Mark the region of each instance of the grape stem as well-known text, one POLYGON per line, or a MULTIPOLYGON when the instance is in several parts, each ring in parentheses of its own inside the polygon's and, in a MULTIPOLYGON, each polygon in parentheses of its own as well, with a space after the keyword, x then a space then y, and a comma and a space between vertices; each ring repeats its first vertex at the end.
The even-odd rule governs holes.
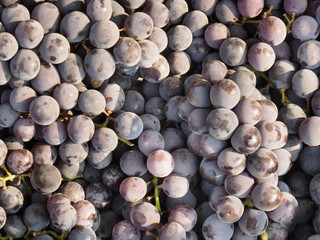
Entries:
POLYGON ((263 18, 263 19, 267 17, 272 15, 272 13, 271 13, 275 6, 273 5, 275 4, 270 4, 269 6, 269 10, 265 12, 264 11, 263 18))
POLYGON ((158 181, 157 177, 154 177, 153 179, 154 189, 155 205, 155 206, 159 212, 160 213, 161 213, 161 209, 159 196, 159 192, 158 181))
MULTIPOLYGON (((36 236, 41 234, 45 234, 50 235, 56 239, 59 240, 63 240, 65 239, 68 232, 67 230, 63 230, 61 235, 57 234, 56 232, 49 230, 45 230, 36 232, 31 230, 31 231, 28 232, 24 238, 27 239, 28 239, 29 233, 32 233, 33 236, 36 236)), ((1 237, 0 239, 1 240, 1 237)))
POLYGON ((13 240, 13 238, 11 236, 7 235, 3 237, 0 237, 0 240, 13 240))
POLYGON ((279 89, 282 99, 281 101, 284 106, 290 103, 292 102, 287 98, 287 96, 285 95, 285 91, 286 89, 285 88, 281 88, 279 89))
POLYGON ((83 178, 83 175, 81 174, 79 175, 78 175, 72 178, 62 178, 62 181, 68 181, 68 182, 72 181, 76 179, 83 178))
POLYGON ((135 145, 134 144, 130 142, 130 141, 123 138, 117 135, 118 139, 119 140, 124 143, 131 147, 135 145))
POLYGON ((268 235, 266 231, 264 231, 261 235, 261 240, 268 240, 268 235))
POLYGON ((297 13, 293 12, 291 14, 291 19, 288 18, 287 14, 283 14, 283 15, 286 19, 288 23, 287 22, 286 28, 288 33, 292 32, 291 31, 291 27, 293 22, 294 22, 296 14, 297 13))
POLYGON ((3 177, 5 176, 0 176, 0 180, 3 184, 3 190, 6 190, 7 188, 6 183, 7 181, 11 181, 12 182, 15 178, 19 178, 20 181, 21 177, 30 176, 27 174, 12 174, 6 167, 4 163, 2 166, 1 164, 1 167, 5 172, 7 176, 3 177))
POLYGON ((251 200, 250 196, 247 196, 243 201, 243 205, 247 207, 254 207, 254 206, 251 200))

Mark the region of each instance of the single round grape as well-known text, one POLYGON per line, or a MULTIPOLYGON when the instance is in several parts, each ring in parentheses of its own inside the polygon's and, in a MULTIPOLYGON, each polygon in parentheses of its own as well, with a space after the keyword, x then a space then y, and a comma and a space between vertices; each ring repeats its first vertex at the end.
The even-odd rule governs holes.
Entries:
POLYGON ((17 25, 21 22, 30 19, 30 14, 28 9, 22 4, 17 3, 13 3, 3 9, 1 16, 1 20, 5 27, 7 31, 13 34, 17 25))
POLYGON ((182 24, 186 26, 191 30, 193 37, 199 37, 203 35, 207 26, 209 22, 208 18, 205 13, 199 10, 194 10, 189 12, 184 16, 182 24))
POLYGON ((110 78, 114 73, 116 69, 114 57, 107 50, 101 49, 93 49, 85 56, 84 60, 84 64, 85 70, 88 74, 90 76, 95 79, 100 80, 105 80, 110 78))
POLYGON ((275 61, 275 53, 273 49, 270 45, 266 43, 261 42, 255 44, 249 49, 248 54, 248 61, 249 63, 255 70, 260 71, 266 71, 270 69, 274 63, 275 61))
POLYGON ((159 132, 152 130, 146 130, 142 132, 138 139, 138 146, 140 151, 147 156, 149 156, 153 151, 157 150, 164 149, 165 144, 164 140, 162 136, 159 132))
POLYGON ((234 230, 234 224, 232 223, 227 223, 223 222, 218 218, 217 214, 213 214, 206 219, 202 226, 202 234, 205 239, 229 239, 232 237, 234 230))
POLYGON ((302 98, 306 98, 310 97, 318 90, 319 86, 319 80, 317 76, 312 70, 308 69, 301 69, 294 74, 292 78, 292 88, 296 95, 302 98))
POLYGON ((227 65, 231 67, 239 66, 245 63, 247 59, 247 45, 242 39, 235 37, 231 37, 222 42, 219 49, 219 55, 222 61, 227 65))
POLYGON ((303 120, 305 120, 307 117, 305 113, 301 107, 300 106, 293 103, 291 103, 287 105, 280 109, 279 113, 278 120, 283 122, 284 123, 285 123, 288 128, 289 135, 290 134, 297 134, 298 132, 299 127, 303 120))
POLYGON ((208 116, 211 111, 211 108, 195 108, 190 114, 188 118, 188 124, 191 131, 199 135, 202 135, 207 133, 208 132, 207 121, 206 121, 208 116))
POLYGON ((199 63, 203 61, 205 57, 209 54, 210 48, 206 42, 205 42, 204 38, 200 37, 195 37, 197 38, 193 38, 191 45, 186 49, 186 51, 191 58, 192 61, 199 63))
POLYGON ((59 106, 56 100, 53 98, 49 96, 44 95, 36 98, 32 101, 29 107, 30 116, 35 123, 42 126, 49 125, 55 122, 59 116, 60 111, 59 106))
POLYGON ((14 126, 14 124, 19 117, 20 116, 19 112, 18 112, 14 109, 13 109, 9 103, 5 103, 0 105, 0 127, 7 128, 14 126))
POLYGON ((85 77, 86 74, 84 66, 84 62, 82 58, 78 55, 73 53, 70 53, 66 60, 58 65, 58 69, 62 79, 67 83, 74 84, 80 83, 85 77))
POLYGON ((202 178, 206 181, 211 184, 220 185, 222 185, 226 176, 226 174, 220 170, 220 169, 217 164, 217 160, 213 159, 208 159, 204 158, 201 162, 199 167, 199 171, 202 178))
POLYGON ((166 103, 164 99, 160 97, 152 97, 146 101, 145 106, 145 113, 154 115, 155 116, 159 119, 157 120, 161 120, 165 119, 166 116, 165 115, 164 108, 166 103))
POLYGON ((49 225, 50 221, 50 217, 45 204, 43 203, 33 203, 26 208, 23 214, 23 220, 26 226, 30 229, 34 231, 40 231, 44 229, 49 225))
POLYGON ((16 54, 11 60, 10 63, 10 68, 13 76, 19 79, 24 80, 30 80, 36 77, 40 70, 40 62, 39 58, 36 53, 35 54, 32 50, 26 49, 20 49, 16 54))
POLYGON ((209 98, 209 93, 212 87, 211 83, 209 81, 202 78, 198 78, 190 83, 187 89, 186 95, 188 100, 193 106, 198 107, 210 107, 211 105, 210 96, 209 98))
POLYGON ((251 208, 247 208, 244 212, 243 216, 239 221, 238 225, 241 230, 241 231, 250 236, 257 236, 263 233, 266 229, 269 223, 267 214, 263 211, 257 209, 251 208))
POLYGON ((6 234, 9 235, 14 238, 23 238, 23 237, 27 231, 27 228, 24 223, 21 215, 17 214, 11 214, 7 216, 6 224, 4 225, 3 229, 6 234))
POLYGON ((25 113, 29 111, 29 106, 32 101, 33 100, 37 97, 36 93, 32 88, 27 86, 22 86, 24 87, 21 87, 13 89, 10 95, 10 104, 16 111, 20 112, 25 113))
POLYGON ((172 156, 168 151, 164 150, 156 150, 149 155, 147 161, 147 168, 149 172, 153 175, 157 177, 165 177, 167 176, 173 171, 174 167, 174 160, 172 156))
POLYGON ((119 189, 120 194, 126 201, 131 202, 136 202, 140 200, 146 195, 147 191, 147 185, 145 181, 141 178, 139 177, 128 177, 121 182, 119 189))
POLYGON ((318 89, 314 94, 312 98, 311 99, 311 107, 314 115, 319 116, 320 116, 320 110, 319 112, 320 106, 320 92, 318 89))
POLYGON ((46 62, 54 64, 58 64, 61 63, 67 59, 69 55, 70 51, 70 45, 68 41, 62 34, 56 33, 50 33, 46 35, 45 36, 39 47, 39 51, 41 56, 46 62))
POLYGON ((246 166, 246 156, 242 153, 235 151, 232 147, 228 147, 221 151, 217 159, 217 163, 220 169, 225 173, 229 175, 235 175, 239 174, 245 170, 246 166))
POLYGON ((172 74, 177 75, 181 75, 185 74, 190 70, 191 66, 191 59, 189 55, 184 51, 175 51, 177 52, 172 52, 168 57, 168 62, 170 66, 170 70, 172 74))
POLYGON ((13 186, 7 186, 6 190, 5 190, 2 188, 1 187, 0 194, 0 203, 3 209, 5 210, 6 214, 13 214, 19 212, 19 211, 22 207, 24 202, 24 198, 22 192, 17 188, 13 186))
MULTIPOLYGON (((183 121, 177 113, 178 106, 179 102, 182 97, 178 95, 176 96, 171 97, 165 105, 164 110, 166 117, 169 121, 173 121, 177 123, 179 123, 183 121)), ((186 124, 188 123, 186 122, 185 122, 186 124)))
POLYGON ((43 127, 42 131, 43 137, 47 143, 51 144, 52 145, 59 145, 63 143, 67 138, 68 137, 67 132, 67 130, 65 124, 59 120, 57 120, 51 124, 43 127))
POLYGON ((101 151, 107 152, 107 153, 112 151, 117 147, 118 143, 118 138, 115 132, 111 128, 101 127, 103 128, 98 128, 94 133, 93 137, 91 141, 92 145, 96 150, 101 151))
POLYGON ((218 81, 213 84, 210 90, 210 100, 213 106, 217 108, 224 108, 231 109, 237 105, 240 99, 241 94, 240 93, 240 89, 237 84, 233 81, 229 79, 224 79, 219 81, 218 81))
POLYGON ((269 16, 265 18, 259 23, 258 30, 258 34, 260 39, 264 42, 272 46, 276 46, 280 44, 285 40, 287 33, 286 26, 283 21, 279 18, 274 16, 269 16))
POLYGON ((81 111, 86 114, 90 116, 94 116, 98 115, 102 112, 104 111, 106 103, 104 96, 98 91, 94 89, 90 89, 80 93, 78 100, 78 105, 81 111))
POLYGON ((206 42, 210 47, 218 50, 223 41, 230 37, 230 32, 228 28, 222 23, 220 23, 216 22, 218 23, 213 23, 209 25, 206 29, 204 33, 204 38, 206 42))
POLYGON ((88 117, 85 115, 79 115, 75 116, 69 121, 67 129, 68 135, 71 140, 76 143, 80 143, 81 144, 90 141, 94 134, 95 130, 94 124, 92 120, 88 117))
POLYGON ((292 14, 292 12, 295 12, 297 17, 298 16, 301 15, 306 10, 308 3, 306 0, 295 1, 293 0, 284 0, 283 4, 284 8, 284 9, 288 14, 292 14))
POLYGON ((88 154, 88 150, 89 151, 87 143, 79 144, 80 143, 75 143, 71 140, 69 139, 65 141, 59 146, 59 155, 62 160, 66 163, 69 164, 73 164, 80 163, 83 161, 84 161, 88 154))
POLYGON ((213 60, 206 63, 203 68, 202 71, 203 78, 209 81, 213 84, 218 81, 224 79, 226 76, 228 71, 227 67, 222 61, 218 60, 213 60))
POLYGON ((125 95, 123 90, 120 85, 119 85, 116 83, 109 83, 101 90, 100 91, 103 95, 104 96, 106 101, 106 105, 105 110, 115 112, 121 109, 125 101, 125 95))
POLYGON ((9 153, 6 161, 8 169, 12 172, 17 174, 21 174, 26 172, 30 170, 32 166, 33 162, 33 155, 30 151, 25 149, 20 149, 22 150, 14 150, 9 153))
POLYGON ((43 141, 36 142, 33 146, 31 151, 33 156, 33 166, 39 165, 42 164, 54 164, 57 158, 58 153, 55 147, 43 141))
POLYGON ((167 6, 165 5, 161 2, 152 1, 145 5, 144 9, 143 7, 143 12, 149 15, 153 21, 154 27, 164 28, 169 22, 170 12, 167 6))
POLYGON ((182 239, 186 239, 186 232, 184 228, 178 223, 174 222, 170 222, 161 227, 161 228, 159 232, 159 240, 167 240, 182 239))
POLYGON ((52 224, 56 227, 61 230, 69 230, 75 226, 77 219, 77 213, 73 206, 70 204, 57 204, 51 209, 50 214, 50 219, 52 224))
POLYGON ((251 0, 239 0, 237 3, 238 10, 240 13, 242 15, 247 18, 253 18, 259 15, 261 12, 264 6, 264 1, 262 0, 257 1, 251 0))
POLYGON ((163 183, 163 190, 165 194, 169 197, 174 198, 180 198, 187 194, 187 193, 189 189, 189 183, 187 178, 185 177, 180 176, 179 174, 174 173, 164 178, 162 185, 163 183))
POLYGON ((128 90, 126 91, 125 92, 125 100, 123 105, 121 109, 122 110, 126 112, 132 112, 138 115, 140 115, 144 113, 145 105, 145 100, 142 94, 135 90, 128 90))
POLYGON ((15 31, 15 35, 18 42, 21 47, 25 48, 32 49, 38 46, 42 40, 44 36, 44 31, 42 26, 38 21, 31 19, 32 20, 27 20, 19 23, 16 28, 15 31))
POLYGON ((271 211, 277 208, 279 205, 281 201, 281 193, 279 189, 273 184, 269 182, 265 182, 267 183, 261 183, 255 186, 252 190, 250 194, 250 197, 252 202, 255 207, 263 211, 271 211))
POLYGON ((154 229, 160 221, 160 215, 158 211, 155 206, 150 203, 145 202, 141 202, 132 207, 130 211, 130 219, 134 226, 138 229, 144 231, 150 231, 154 229))
POLYGON ((99 21, 108 20, 111 18, 112 14, 112 1, 110 0, 92 0, 87 4, 86 9, 86 13, 89 18, 90 18, 91 22, 95 22, 99 21))
POLYGON ((177 25, 169 29, 168 33, 167 31, 168 41, 168 46, 174 51, 181 51, 185 50, 191 45, 193 37, 192 34, 191 30, 187 27, 183 25, 177 25))
POLYGON ((96 210, 92 203, 86 200, 80 200, 73 204, 73 206, 77 213, 77 219, 76 226, 80 226, 85 227, 92 226, 94 219, 96 211, 96 210))
POLYGON ((292 61, 286 60, 277 60, 274 64, 269 71, 269 77, 271 82, 279 89, 284 88, 286 89, 291 87, 292 83, 292 78, 296 71, 296 68, 292 61))
POLYGON ((90 29, 90 33, 89 37, 91 42, 95 47, 99 48, 108 49, 112 47, 116 44, 119 39, 120 34, 117 26, 113 21, 107 20, 102 20, 104 21, 99 21, 94 23, 91 27, 90 29))
MULTIPOLYGON (((57 31, 59 26, 61 16, 60 15, 59 8, 58 10, 57 6, 52 3, 47 2, 43 2, 36 6, 33 10, 31 14, 31 18, 39 22, 42 26, 45 34, 57 31)), ((59 3, 61 2, 60 0, 59 3)))
POLYGON ((147 81, 153 83, 158 83, 160 82, 168 76, 170 72, 170 66, 167 60, 164 56, 160 55, 159 58, 151 67, 147 68, 140 68, 140 73, 143 78, 147 81))
POLYGON ((121 169, 126 175, 131 176, 140 176, 144 175, 147 171, 146 162, 146 157, 139 151, 135 150, 131 150, 122 154, 120 159, 119 160, 119 164, 121 169))
POLYGON ((198 170, 199 166, 198 165, 198 160, 197 156, 192 153, 188 148, 181 148, 176 150, 171 153, 175 161, 175 164, 173 172, 177 173, 182 176, 186 177, 190 177, 194 175, 198 170))
POLYGON ((142 132, 143 130, 143 123, 140 117, 134 113, 132 112, 125 112, 123 113, 122 113, 118 116, 117 117, 114 123, 114 127, 117 134, 121 137, 128 140, 132 140, 138 138, 142 132))
POLYGON ((1 46, 0 55, 0 60, 3 61, 7 61, 13 58, 14 56, 18 51, 19 46, 16 37, 11 34, 7 32, 0 32, 0 48, 1 46))
POLYGON ((165 129, 164 129, 160 132, 164 139, 165 143, 165 147, 164 149, 170 152, 171 152, 177 149, 182 148, 186 146, 185 141, 185 136, 183 132, 182 131, 175 128, 167 128, 165 129))
MULTIPOLYGON (((159 53, 160 53, 165 50, 168 44, 168 39, 166 33, 163 29, 156 27, 154 27, 152 32, 151 34, 147 39, 153 42, 158 47, 159 53)), ((181 0, 183 1, 185 0, 181 0)))
POLYGON ((74 43, 80 42, 86 38, 89 34, 90 28, 90 21, 88 17, 85 13, 78 11, 72 11, 64 16, 61 21, 60 26, 60 33, 64 35, 67 39, 69 42, 74 43))
POLYGON ((309 40, 304 42, 299 46, 299 47, 297 51, 297 58, 302 67, 310 69, 314 69, 319 67, 320 65, 320 59, 318 54, 320 53, 320 42, 316 40, 309 40))
POLYGON ((138 42, 134 39, 130 37, 122 37, 113 48, 113 54, 116 61, 125 66, 130 67, 134 66, 140 62, 141 58, 141 48, 138 42))
POLYGON ((61 83, 63 84, 59 84, 54 90, 53 93, 53 97, 58 103, 61 110, 69 110, 75 107, 76 106, 79 94, 78 90, 77 89, 73 84, 67 83, 61 83))
POLYGON ((76 182, 70 181, 71 182, 67 182, 62 185, 59 190, 60 193, 65 194, 72 203, 76 203, 79 201, 84 200, 85 196, 84 190, 80 184, 76 182))
POLYGON ((128 16, 124 22, 124 26, 126 30, 126 34, 130 37, 136 40, 142 40, 148 38, 152 32, 154 25, 152 18, 146 13, 144 12, 136 12, 128 16))
POLYGON ((231 0, 221 0, 223 1, 218 1, 218 2, 215 8, 215 14, 218 20, 224 24, 229 25, 230 25, 236 21, 236 19, 239 19, 240 15, 237 6, 235 2, 231 0))
POLYGON ((61 181, 61 175, 59 171, 55 166, 46 164, 44 164, 36 167, 31 171, 31 175, 30 180, 32 187, 37 191, 47 193, 51 193, 55 191, 60 187, 61 181))
POLYGON ((228 223, 233 223, 238 221, 242 216, 244 211, 244 207, 241 200, 237 197, 230 195, 226 195, 228 196, 221 197, 217 203, 216 202, 215 208, 218 218, 222 221, 228 223))
POLYGON ((185 14, 188 13, 189 9, 189 7, 186 1, 184 0, 168 0, 170 1, 166 1, 166 5, 169 10, 169 19, 171 24, 175 25, 181 23, 185 14))
POLYGON ((318 37, 320 29, 319 28, 317 20, 311 16, 305 15, 299 16, 301 17, 296 18, 292 25, 292 34, 295 39, 297 39, 302 42, 315 39, 318 37))
POLYGON ((141 239, 141 234, 140 230, 136 229, 134 225, 128 220, 122 220, 115 225, 112 230, 112 239, 117 240, 128 240, 126 239, 133 240, 137 240, 141 239))
POLYGON ((258 129, 255 127, 249 124, 241 124, 235 131, 231 138, 231 143, 234 149, 240 152, 245 154, 249 154, 254 152, 260 147, 261 143, 261 135, 258 129))
POLYGON ((243 97, 249 97, 253 92, 255 88, 256 84, 256 77, 254 73, 251 70, 247 69, 239 69, 229 77, 232 80, 239 86, 242 98, 243 97))

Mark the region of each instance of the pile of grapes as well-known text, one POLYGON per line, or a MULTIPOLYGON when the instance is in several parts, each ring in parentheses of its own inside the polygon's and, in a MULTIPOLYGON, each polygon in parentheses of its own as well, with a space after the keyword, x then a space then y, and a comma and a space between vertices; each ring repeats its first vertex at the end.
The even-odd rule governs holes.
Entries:
POLYGON ((320 119, 320 40, 320 0, 51 0, 0 0, 0 240, 22 239, 31 240, 218 240, 320 240, 320 119))

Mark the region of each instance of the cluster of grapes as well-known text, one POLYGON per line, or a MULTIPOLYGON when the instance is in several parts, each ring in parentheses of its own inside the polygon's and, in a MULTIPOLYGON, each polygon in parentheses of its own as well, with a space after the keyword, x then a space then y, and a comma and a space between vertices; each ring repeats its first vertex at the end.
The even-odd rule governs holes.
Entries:
POLYGON ((0 239, 69 240, 123 239, 138 240, 195 240, 200 239, 211 240, 315 240, 320 239, 320 210, 315 209, 320 203, 320 93, 318 76, 320 72, 320 43, 317 39, 320 32, 320 0, 146 0, 2 0, 0 7, 0 239))

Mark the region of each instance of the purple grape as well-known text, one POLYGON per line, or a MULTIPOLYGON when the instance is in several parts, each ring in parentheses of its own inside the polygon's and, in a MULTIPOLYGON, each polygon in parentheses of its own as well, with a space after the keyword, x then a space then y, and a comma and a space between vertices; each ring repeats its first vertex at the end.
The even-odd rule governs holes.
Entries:
POLYGON ((145 181, 142 178, 138 177, 128 177, 121 182, 119 189, 120 194, 122 197, 124 199, 129 202, 136 202, 140 200, 146 195, 147 191, 147 185, 145 181))
POLYGON ((264 42, 272 46, 276 46, 280 44, 285 40, 287 33, 286 25, 284 23, 280 18, 274 16, 270 16, 265 18, 259 23, 258 30, 258 34, 260 39, 264 42))
POLYGON ((264 1, 262 0, 254 1, 256 0, 240 0, 237 2, 238 10, 240 13, 242 15, 247 18, 253 18, 259 15, 261 12, 264 6, 264 1))

